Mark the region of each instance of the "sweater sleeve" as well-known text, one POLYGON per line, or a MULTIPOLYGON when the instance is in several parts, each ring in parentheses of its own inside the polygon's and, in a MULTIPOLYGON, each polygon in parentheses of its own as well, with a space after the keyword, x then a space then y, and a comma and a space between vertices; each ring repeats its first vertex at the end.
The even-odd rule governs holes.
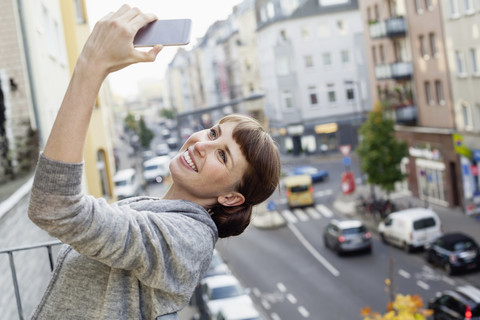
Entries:
MULTIPOLYGON (((170 212, 159 212, 160 210, 146 210, 157 205, 155 200, 139 209, 131 205, 108 204, 104 199, 96 199, 83 193, 81 187, 83 164, 70 164, 51 160, 41 155, 38 163, 31 194, 28 214, 32 221, 51 235, 70 245, 80 253, 115 268, 129 270, 135 273, 140 280, 155 288, 178 291, 178 280, 196 282, 208 266, 217 237, 216 230, 195 216, 209 215, 199 206, 192 204, 187 208, 197 212, 192 215, 182 215, 168 207, 170 212)), ((186 202, 173 203, 175 208, 186 202)))

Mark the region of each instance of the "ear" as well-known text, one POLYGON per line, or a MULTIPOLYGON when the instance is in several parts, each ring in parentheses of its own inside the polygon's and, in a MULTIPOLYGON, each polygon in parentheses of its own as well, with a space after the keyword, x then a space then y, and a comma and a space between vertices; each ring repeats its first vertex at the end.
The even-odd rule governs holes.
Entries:
POLYGON ((226 194, 218 197, 218 203, 219 203, 224 206, 228 206, 228 207, 241 205, 245 202, 245 198, 244 197, 241 193, 237 192, 231 192, 233 193, 226 194))

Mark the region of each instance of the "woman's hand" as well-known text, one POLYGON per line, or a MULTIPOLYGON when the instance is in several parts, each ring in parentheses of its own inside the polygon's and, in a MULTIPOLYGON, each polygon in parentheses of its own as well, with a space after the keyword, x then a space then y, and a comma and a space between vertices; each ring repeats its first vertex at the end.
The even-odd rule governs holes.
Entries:
POLYGON ((93 69, 97 72, 101 72, 105 76, 112 72, 119 70, 131 64, 141 62, 150 62, 154 61, 157 55, 163 47, 157 45, 148 51, 140 51, 134 48, 133 43, 134 36, 141 27, 157 19, 155 15, 143 13, 137 8, 131 8, 127 5, 123 5, 118 11, 109 14, 97 22, 80 55, 78 63, 85 67, 85 63, 88 69, 93 69))

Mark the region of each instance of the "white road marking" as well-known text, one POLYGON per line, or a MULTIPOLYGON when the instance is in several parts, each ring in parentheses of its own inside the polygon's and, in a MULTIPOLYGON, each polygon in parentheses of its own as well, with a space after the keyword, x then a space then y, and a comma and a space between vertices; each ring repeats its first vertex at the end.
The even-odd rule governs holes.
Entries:
POLYGON ((444 276, 442 276, 442 281, 443 281, 448 284, 452 286, 455 286, 456 283, 454 282, 456 281, 448 277, 444 276))
POLYGON ((306 212, 314 219, 320 219, 322 216, 319 212, 312 207, 308 207, 307 209, 306 207, 306 212))
POLYGON ((282 199, 278 200, 279 204, 286 204, 288 200, 285 198, 280 198, 282 199))
POLYGON ((261 291, 256 287, 252 289, 253 294, 257 297, 260 297, 261 293, 261 291))
POLYGON ((419 279, 416 283, 417 285, 425 290, 429 290, 430 286, 426 283, 420 280, 419 279))
POLYGON ((398 272, 399 275, 407 279, 409 279, 411 277, 410 273, 402 269, 399 269, 398 272))
POLYGON ((279 315, 275 313, 271 313, 271 315, 270 315, 272 320, 280 320, 282 319, 278 316, 279 315))
POLYGON ((292 223, 296 223, 298 220, 296 216, 289 210, 283 210, 282 213, 283 217, 289 222, 292 223))
POLYGON ((269 302, 264 299, 262 299, 261 302, 262 305, 265 310, 270 310, 271 306, 269 302))
POLYGON ((294 304, 298 303, 297 302, 297 301, 296 297, 292 294, 290 294, 290 293, 286 295, 287 300, 291 303, 294 304))
POLYGON ((308 318, 310 314, 309 313, 303 306, 300 306, 299 308, 298 306, 298 310, 301 315, 305 318, 308 318))
POLYGON ((307 221, 309 220, 307 214, 301 209, 297 208, 293 211, 296 216, 297 216, 300 221, 307 221))
POLYGON ((319 262, 333 275, 337 277, 340 275, 340 272, 332 265, 321 255, 315 249, 305 238, 297 228, 292 224, 287 225, 297 238, 302 244, 312 255, 315 259, 319 262))
POLYGON ((316 209, 326 217, 329 218, 333 216, 333 213, 329 208, 324 205, 320 204, 318 204, 317 206, 316 204, 316 209))
POLYGON ((280 292, 286 292, 287 290, 286 286, 282 283, 280 282, 278 283, 277 284, 277 288, 278 288, 280 292))

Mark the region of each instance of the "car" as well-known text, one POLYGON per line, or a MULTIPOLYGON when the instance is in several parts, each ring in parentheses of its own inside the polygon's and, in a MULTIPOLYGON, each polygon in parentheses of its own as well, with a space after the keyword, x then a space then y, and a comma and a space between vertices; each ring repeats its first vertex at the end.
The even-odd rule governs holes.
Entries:
POLYGON ((211 262, 207 271, 203 277, 204 278, 218 275, 231 274, 231 272, 228 266, 223 259, 219 253, 215 248, 214 250, 211 262))
POLYGON ((338 219, 332 219, 327 225, 323 232, 324 244, 325 246, 335 251, 340 255, 347 252, 364 251, 370 253, 372 249, 371 233, 366 228, 362 221, 355 219, 346 219, 342 220, 338 219))
POLYGON ((378 232, 383 243, 389 243, 403 248, 406 252, 410 252, 416 249, 421 249, 427 244, 433 241, 437 238, 442 235, 441 221, 436 213, 432 210, 428 208, 413 208, 397 211, 390 214, 382 221, 378 224, 378 232))
POLYGON ((157 156, 164 156, 169 154, 171 150, 167 143, 161 143, 157 145, 155 151, 157 156))
POLYGON ((428 308, 433 311, 433 319, 436 320, 460 319, 471 320, 480 319, 480 289, 470 285, 464 285, 451 290, 447 290, 437 293, 436 297, 429 301, 428 308))
POLYGON ((294 176, 289 176, 285 177, 284 181, 285 189, 285 193, 287 201, 289 208, 311 206, 315 204, 314 191, 312 184, 312 180, 310 176, 306 175, 296 175, 294 176))
POLYGON ((143 177, 147 183, 156 182, 162 182, 164 177, 168 176, 170 174, 169 170, 170 156, 159 156, 148 160, 143 163, 143 177))
POLYGON ((253 305, 253 302, 249 294, 248 290, 244 289, 237 278, 233 275, 218 275, 202 279, 200 286, 201 293, 201 301, 199 307, 201 313, 210 319, 214 319, 223 306, 230 305, 243 305, 241 304, 253 305))
POLYGON ((260 314, 256 308, 252 305, 248 304, 231 304, 225 306, 221 308, 217 315, 215 319, 218 320, 262 320, 260 314))
POLYGON ((132 168, 127 168, 129 169, 124 169, 120 170, 114 175, 113 180, 115 187, 115 193, 119 200, 139 195, 140 193, 140 186, 137 180, 136 170, 132 168))
POLYGON ((480 268, 480 250, 478 245, 473 238, 463 233, 457 232, 452 233, 447 233, 441 236, 431 243, 426 245, 424 255, 427 261, 435 265, 442 267, 450 275, 463 270, 471 270, 480 268))
POLYGON ((329 175, 327 171, 325 170, 314 168, 316 167, 305 165, 307 166, 302 166, 296 167, 291 170, 290 175, 308 175, 312 178, 312 182, 314 183, 328 180, 329 175))

